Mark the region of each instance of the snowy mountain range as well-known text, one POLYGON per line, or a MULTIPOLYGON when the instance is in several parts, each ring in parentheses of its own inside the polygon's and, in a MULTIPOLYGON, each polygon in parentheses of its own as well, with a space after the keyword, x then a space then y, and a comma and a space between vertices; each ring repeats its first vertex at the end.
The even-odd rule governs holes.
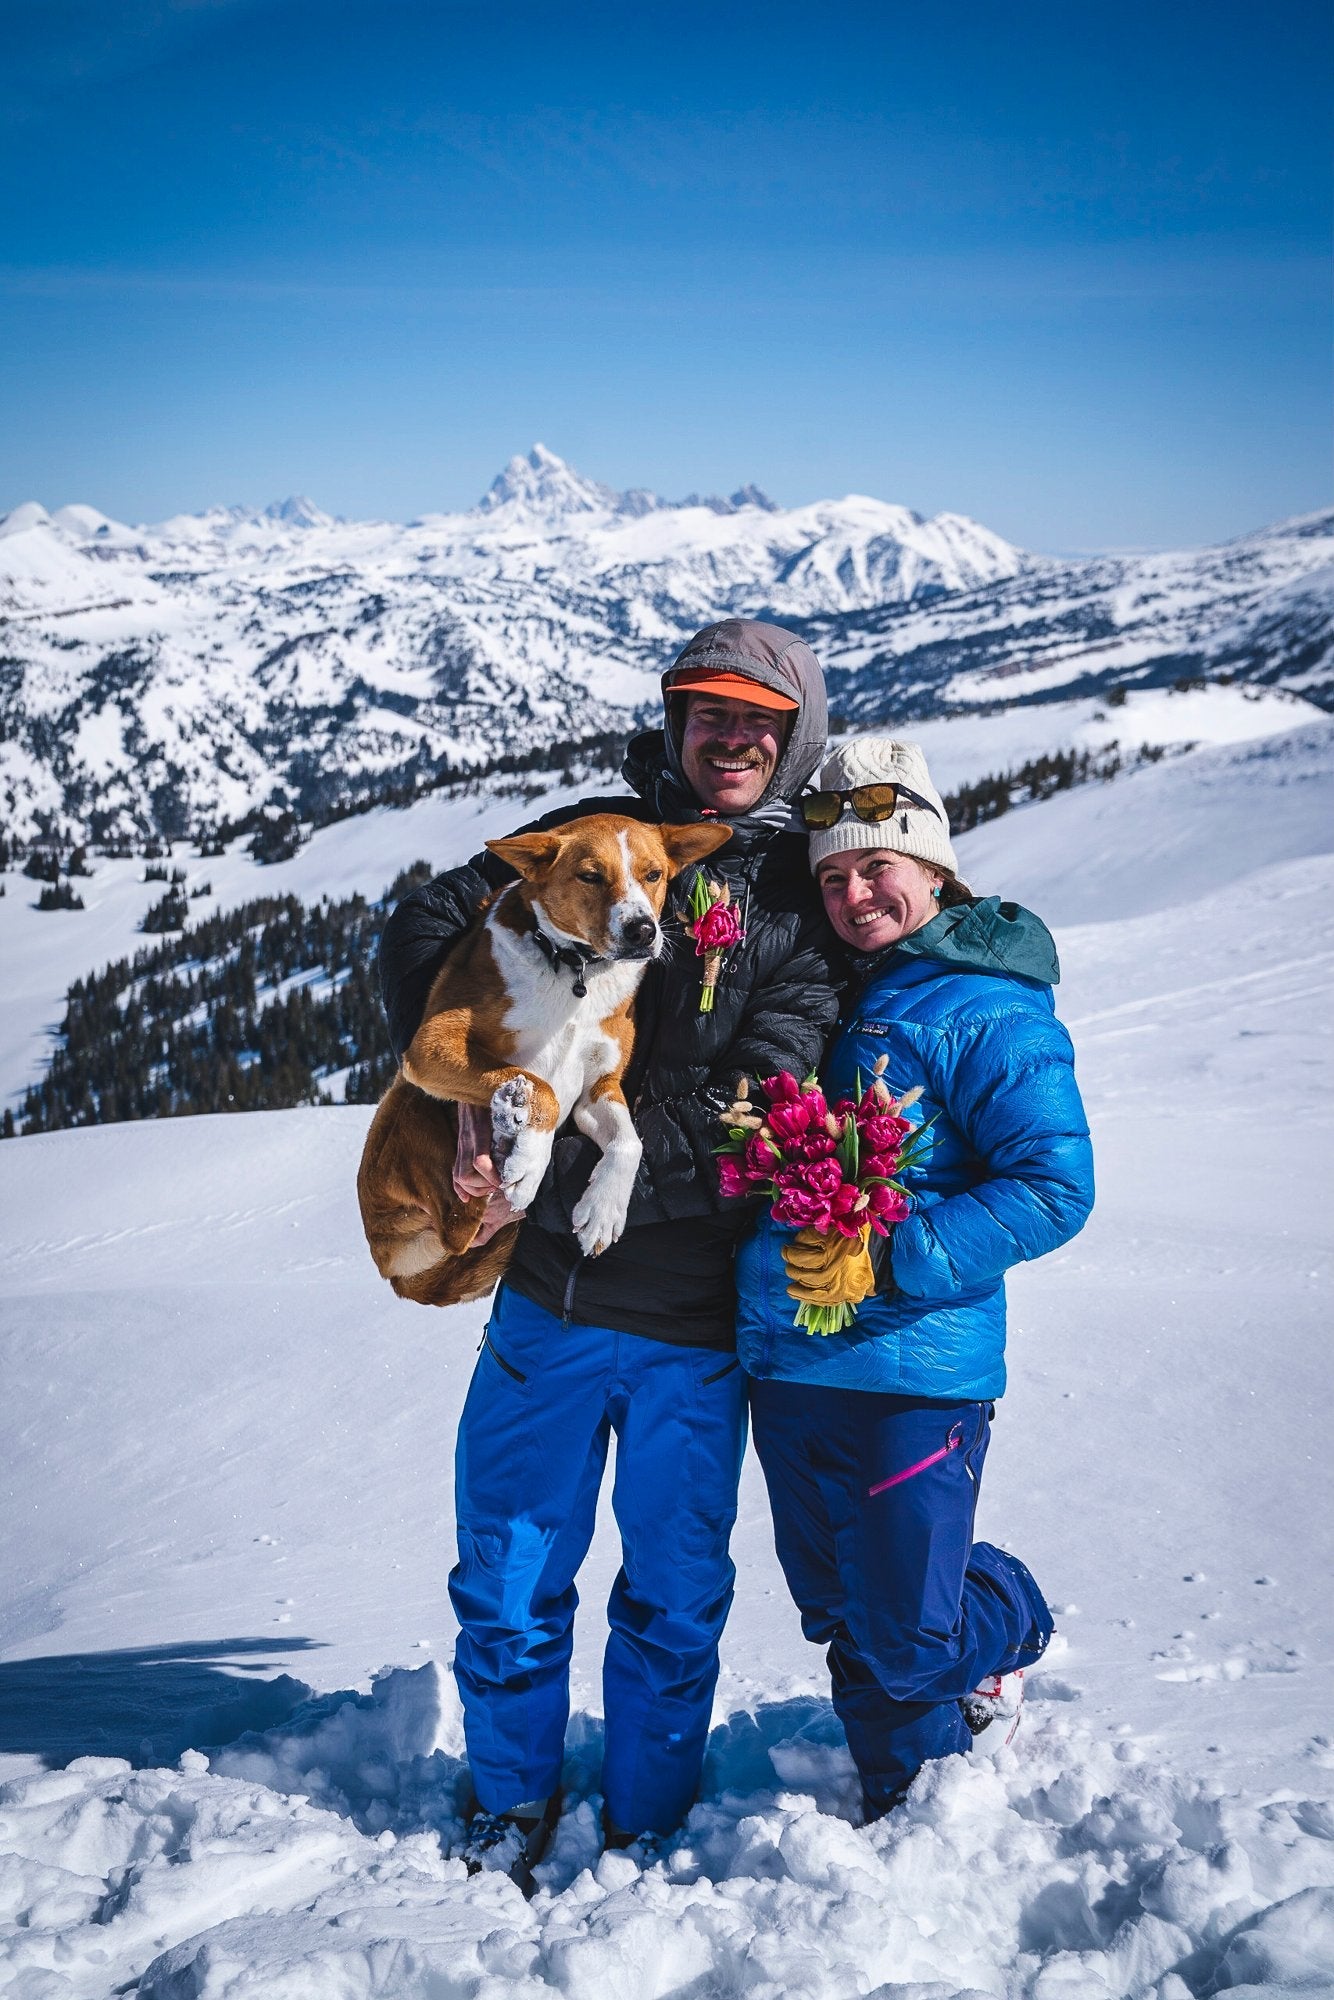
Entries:
POLYGON ((1028 563, 1013 575, 935 602, 898 603, 813 619, 807 630, 830 671, 831 695, 851 722, 880 721, 888 711, 910 720, 994 704, 1047 702, 1203 679, 1283 687, 1324 708, 1334 707, 1334 516, 1334 511, 1286 521, 1224 544, 1188 551, 1028 563))
POLYGON ((659 673, 676 643, 722 614, 770 615, 806 630, 829 667, 834 709, 860 723, 990 709, 1201 676, 1278 683, 1334 707, 1334 514, 1284 524, 1223 547, 1180 554, 1064 561, 1030 555, 960 514, 930 517, 862 495, 782 510, 755 488, 675 502, 590 481, 540 445, 510 461, 475 509, 402 523, 338 521, 302 497, 255 510, 223 507, 134 529, 78 504, 51 513, 30 502, 0 519, 0 826, 13 837, 136 843, 236 822, 267 803, 319 822, 373 800, 409 796, 451 772, 565 762, 581 748, 601 754, 656 705, 659 673))

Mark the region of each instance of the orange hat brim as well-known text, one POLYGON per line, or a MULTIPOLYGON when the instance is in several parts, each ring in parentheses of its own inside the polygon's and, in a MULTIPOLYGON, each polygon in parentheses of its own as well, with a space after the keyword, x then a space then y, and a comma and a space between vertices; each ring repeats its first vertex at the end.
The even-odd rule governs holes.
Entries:
POLYGON ((679 677, 672 678, 667 685, 667 693, 699 691, 741 701, 755 706, 785 711, 795 711, 801 706, 797 699, 773 690, 741 674, 686 669, 679 677))

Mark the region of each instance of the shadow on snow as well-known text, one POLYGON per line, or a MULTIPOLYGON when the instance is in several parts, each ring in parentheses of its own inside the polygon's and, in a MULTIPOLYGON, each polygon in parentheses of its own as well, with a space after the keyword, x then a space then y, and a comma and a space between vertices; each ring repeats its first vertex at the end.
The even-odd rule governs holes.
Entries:
POLYGON ((269 1730, 286 1721, 311 1694, 309 1686, 285 1673, 273 1676, 274 1655, 310 1650, 323 1642, 295 1636, 276 1642, 269 1638, 224 1638, 109 1651, 47 1656, 0 1663, 0 1751, 39 1755, 50 1769, 84 1756, 122 1757, 137 1767, 172 1765, 187 1748, 228 1743, 245 1732, 269 1730))

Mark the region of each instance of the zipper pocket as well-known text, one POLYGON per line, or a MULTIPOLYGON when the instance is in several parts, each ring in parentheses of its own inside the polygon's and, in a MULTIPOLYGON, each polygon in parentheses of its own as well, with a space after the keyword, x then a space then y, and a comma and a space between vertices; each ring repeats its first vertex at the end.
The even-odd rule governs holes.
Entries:
POLYGON ((995 1414, 995 1403, 989 1403, 982 1406, 981 1419, 976 1437, 973 1444, 965 1454, 963 1462, 965 1471, 973 1488, 973 1515, 974 1523, 979 1497, 978 1477, 973 1465, 973 1457, 982 1446, 986 1438, 989 1425, 995 1414))
POLYGON ((738 1359, 732 1358, 721 1368, 702 1379, 701 1387, 711 1386, 737 1370, 740 1365, 738 1359))
POLYGON ((963 1444, 963 1423, 955 1423, 944 1446, 911 1466, 871 1486, 868 1490, 868 1497, 873 1497, 910 1479, 945 1459, 963 1444))
POLYGON ((518 1370, 495 1348, 490 1339, 488 1331, 483 1338, 483 1345, 487 1351, 507 1375, 521 1385, 526 1385, 528 1378, 518 1370))
POLYGON ((575 1289, 580 1265, 576 1262, 571 1268, 565 1287, 562 1304, 562 1326, 568 1328, 571 1322, 575 1289))

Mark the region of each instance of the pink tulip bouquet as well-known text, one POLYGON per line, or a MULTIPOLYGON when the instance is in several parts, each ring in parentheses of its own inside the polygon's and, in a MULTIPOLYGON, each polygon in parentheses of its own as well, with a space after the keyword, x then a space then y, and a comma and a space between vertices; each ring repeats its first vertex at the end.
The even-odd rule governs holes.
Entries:
MULTIPOLYGON (((888 1058, 880 1057, 868 1089, 858 1075, 854 1095, 829 1104, 814 1075, 800 1082, 786 1071, 760 1082, 763 1106, 753 1105, 744 1078, 734 1103, 721 1116, 729 1136, 718 1149, 721 1192, 726 1196, 768 1195, 775 1221, 793 1228, 864 1239, 871 1230, 882 1237, 910 1211, 900 1176, 928 1146, 929 1125, 916 1127, 902 1114, 922 1094, 918 1088, 895 1100, 882 1079, 888 1058)), ((855 1317, 855 1306, 799 1306, 796 1323, 820 1333, 839 1330, 855 1317), (837 1325, 825 1325, 830 1314, 837 1315, 837 1325)))

